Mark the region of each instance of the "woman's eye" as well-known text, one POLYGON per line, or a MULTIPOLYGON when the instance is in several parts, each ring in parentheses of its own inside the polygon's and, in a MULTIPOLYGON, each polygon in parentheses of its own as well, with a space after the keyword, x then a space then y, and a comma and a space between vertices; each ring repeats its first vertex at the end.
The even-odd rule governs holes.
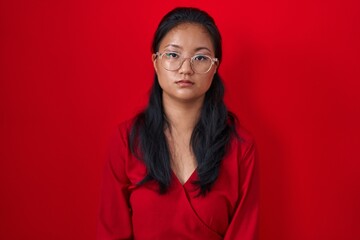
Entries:
POLYGON ((195 57, 194 55, 194 60, 197 61, 204 61, 208 60, 208 57, 203 55, 196 55, 195 57))
POLYGON ((165 53, 166 58, 177 58, 180 56, 176 53, 172 52, 167 52, 169 53, 165 53))

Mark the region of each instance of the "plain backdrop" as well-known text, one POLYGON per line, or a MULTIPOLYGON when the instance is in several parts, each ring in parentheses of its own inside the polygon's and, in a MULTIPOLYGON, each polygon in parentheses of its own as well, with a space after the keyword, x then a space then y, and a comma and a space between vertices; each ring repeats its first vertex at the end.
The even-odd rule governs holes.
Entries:
POLYGON ((239 117, 241 122, 254 136, 258 146, 261 177, 261 240, 311 240, 360 239, 360 93, 360 3, 356 0, 295 0, 211 1, 199 0, 187 1, 175 0, 131 1, 99 0, 73 1, 25 0, 7 1, 1 0, 0 8, 0 239, 13 240, 28 239, 49 240, 95 239, 101 177, 110 137, 116 128, 116 124, 131 117, 146 106, 149 88, 153 80, 150 46, 153 34, 162 16, 176 6, 195 6, 206 10, 214 17, 223 36, 224 55, 219 71, 226 85, 226 103, 239 117))

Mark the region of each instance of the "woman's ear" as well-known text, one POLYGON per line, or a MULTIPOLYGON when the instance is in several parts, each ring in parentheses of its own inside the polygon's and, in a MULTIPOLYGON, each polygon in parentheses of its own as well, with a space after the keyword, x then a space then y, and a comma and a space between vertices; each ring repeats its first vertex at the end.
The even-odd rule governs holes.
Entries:
POLYGON ((157 61, 157 55, 156 54, 152 54, 152 60, 154 69, 157 74, 157 63, 156 65, 157 61))
POLYGON ((217 71, 219 64, 217 61, 214 65, 215 65, 214 76, 217 72, 217 71))

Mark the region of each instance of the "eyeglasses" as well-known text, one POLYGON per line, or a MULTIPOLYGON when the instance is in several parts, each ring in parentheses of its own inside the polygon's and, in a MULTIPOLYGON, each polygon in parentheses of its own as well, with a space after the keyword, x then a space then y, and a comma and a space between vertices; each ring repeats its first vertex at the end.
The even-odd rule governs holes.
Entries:
POLYGON ((208 72, 214 64, 214 63, 218 62, 218 58, 211 58, 210 56, 199 54, 192 56, 194 57, 188 58, 183 58, 180 54, 173 52, 162 52, 164 53, 157 52, 156 55, 158 57, 162 67, 167 70, 170 71, 175 71, 179 70, 186 59, 190 59, 190 64, 192 69, 195 73, 204 74, 208 72))

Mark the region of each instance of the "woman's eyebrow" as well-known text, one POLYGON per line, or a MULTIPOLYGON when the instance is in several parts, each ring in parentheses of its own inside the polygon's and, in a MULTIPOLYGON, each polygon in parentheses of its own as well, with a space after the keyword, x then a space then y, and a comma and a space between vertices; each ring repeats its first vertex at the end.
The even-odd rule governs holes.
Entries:
MULTIPOLYGON (((195 52, 202 50, 206 50, 211 53, 212 52, 209 48, 205 47, 197 47, 196 49, 195 47, 195 52)), ((165 48, 170 47, 178 48, 179 49, 184 49, 180 46, 175 44, 169 44, 165 46, 165 48)))
POLYGON ((195 51, 206 50, 210 52, 212 52, 209 48, 205 47, 199 47, 195 49, 195 51))
POLYGON ((165 46, 165 48, 170 47, 172 47, 182 49, 182 47, 178 45, 174 44, 169 44, 165 46))

